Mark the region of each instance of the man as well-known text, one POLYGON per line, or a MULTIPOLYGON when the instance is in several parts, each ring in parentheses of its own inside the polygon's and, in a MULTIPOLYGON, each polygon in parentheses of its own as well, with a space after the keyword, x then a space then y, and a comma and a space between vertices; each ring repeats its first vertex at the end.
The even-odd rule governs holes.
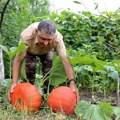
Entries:
MULTIPOLYGON (((37 55, 40 59, 42 63, 42 71, 44 76, 51 68, 52 66, 52 59, 54 51, 54 49, 55 47, 61 59, 64 66, 65 71, 68 78, 69 83, 70 87, 73 91, 74 92, 76 92, 77 100, 79 100, 79 95, 75 84, 73 72, 72 67, 67 57, 66 52, 65 46, 63 40, 63 36, 56 30, 56 26, 55 25, 52 21, 48 20, 42 20, 44 21, 34 23, 30 25, 24 30, 22 31, 21 36, 20 42, 25 42, 25 43, 27 46, 27 50, 19 54, 17 54, 14 60, 13 65, 13 69, 12 76, 13 76, 11 85, 8 91, 8 98, 9 102, 11 101, 10 94, 12 91, 13 93, 14 88, 17 84, 18 82, 20 69, 22 60, 25 58, 26 62, 25 68, 26 70, 26 74, 27 78, 31 84, 34 84, 35 80, 35 59, 37 55)), ((48 84, 48 80, 46 80, 46 81, 44 84, 44 92, 46 93, 47 88, 48 84)))

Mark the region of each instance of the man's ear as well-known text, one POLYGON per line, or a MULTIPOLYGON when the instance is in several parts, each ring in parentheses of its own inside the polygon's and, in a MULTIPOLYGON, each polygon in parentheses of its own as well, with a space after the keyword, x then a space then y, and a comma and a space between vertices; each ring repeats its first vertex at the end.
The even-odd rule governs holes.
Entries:
POLYGON ((35 33, 39 32, 38 31, 38 29, 35 29, 35 33))
POLYGON ((33 33, 35 36, 38 32, 38 30, 36 29, 35 30, 34 28, 33 33))

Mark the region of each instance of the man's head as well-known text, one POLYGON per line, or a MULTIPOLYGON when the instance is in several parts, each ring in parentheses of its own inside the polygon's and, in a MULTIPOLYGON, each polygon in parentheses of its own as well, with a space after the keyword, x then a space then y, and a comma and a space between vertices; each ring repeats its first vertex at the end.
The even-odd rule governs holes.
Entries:
POLYGON ((55 34, 56 30, 56 28, 55 23, 50 20, 43 20, 39 23, 38 27, 38 31, 42 31, 47 32, 45 33, 52 35, 50 34, 55 34))
POLYGON ((48 20, 43 20, 39 23, 38 28, 37 35, 39 43, 44 47, 45 47, 50 43, 51 43, 55 36, 56 31, 56 27, 54 23, 52 21, 48 20))

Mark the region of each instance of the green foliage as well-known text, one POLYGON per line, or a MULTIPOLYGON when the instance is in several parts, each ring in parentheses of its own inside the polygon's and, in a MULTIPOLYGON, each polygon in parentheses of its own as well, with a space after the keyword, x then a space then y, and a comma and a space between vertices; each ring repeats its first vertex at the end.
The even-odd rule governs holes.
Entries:
POLYGON ((117 89, 117 87, 116 85, 119 80, 119 68, 120 70, 119 64, 120 66, 120 60, 114 60, 110 62, 106 61, 100 60, 96 57, 96 54, 92 53, 91 54, 89 53, 87 54, 85 50, 72 50, 72 49, 68 51, 69 61, 70 59, 70 61, 74 67, 75 75, 77 82, 78 86, 80 83, 82 86, 81 91, 84 88, 90 88, 91 92, 91 93, 93 96, 98 94, 104 97, 104 101, 106 101, 106 98, 109 93, 117 89))
MULTIPOLYGON (((73 66, 75 73, 76 83, 77 85, 81 84, 82 88, 80 89, 86 88, 90 89, 93 97, 96 93, 101 93, 100 95, 104 96, 106 102, 107 93, 109 93, 116 90, 116 84, 119 79, 120 67, 120 41, 119 43, 120 37, 120 16, 119 18, 120 8, 115 12, 103 12, 100 16, 96 16, 88 12, 81 12, 77 14, 69 11, 63 11, 59 14, 53 13, 49 15, 49 4, 48 0, 15 0, 17 1, 11 0, 9 5, 6 11, 2 27, 2 40, 3 48, 8 54, 10 59, 12 59, 17 52, 15 52, 18 48, 12 47, 18 45, 20 33, 25 28, 30 24, 34 22, 39 21, 44 18, 49 18, 53 20, 57 25, 58 30, 62 33, 64 37, 64 41, 67 49, 69 47, 68 54, 69 59, 73 66)), ((56 87, 62 83, 66 82, 66 77, 64 69, 59 57, 55 56, 53 60, 53 67, 50 72, 50 84, 56 87)), ((94 105, 87 105, 86 103, 87 108, 91 111, 89 111, 92 116, 93 120, 97 118, 101 117, 101 114, 104 110, 104 114, 102 117, 109 119, 109 114, 111 117, 111 107, 104 104, 98 106, 94 105), (94 111, 94 113, 91 112, 94 111)), ((9 66, 8 60, 4 52, 4 56, 5 68, 6 77, 7 79, 9 74, 8 66, 9 66)), ((43 80, 37 84, 41 87, 44 81, 44 77, 43 80)), ((118 109, 115 109, 116 114, 115 115, 119 117, 118 109)), ((43 77, 40 73, 39 77, 37 76, 38 81, 43 77)), ((3 0, 1 5, 0 3, 0 8, 1 10, 4 4, 3 0)), ((95 2, 95 10, 99 6, 95 2)), ((80 2, 74 0, 74 3, 81 4, 80 2)), ((11 65, 12 60, 9 64, 11 65)), ((24 73, 26 71, 21 71, 24 73)))
MULTIPOLYGON (((55 54, 53 57, 52 67, 50 71, 43 77, 40 72, 40 74, 37 73, 36 76, 36 83, 35 83, 38 89, 41 89, 46 79, 49 78, 50 84, 51 85, 55 87, 58 87, 59 85, 64 83, 68 81, 66 81, 67 79, 67 77, 65 72, 64 67, 60 58, 60 57, 55 54)), ((21 75, 21 79, 23 79, 23 78, 27 80, 26 77, 25 64, 25 60, 23 60, 21 68, 21 73, 20 71, 21 75)))
MULTIPOLYGON (((10 2, 5 13, 3 22, 1 32, 2 44, 7 47, 9 48, 13 46, 17 46, 19 42, 20 36, 20 34, 22 31, 24 29, 30 24, 34 22, 36 22, 40 21, 43 17, 44 16, 48 16, 50 11, 49 10, 49 1, 47 0, 33 0, 35 1, 29 0, 10 0, 10 2)), ((6 66, 9 66, 8 58, 4 55, 5 71, 5 76, 8 77, 9 73, 8 67, 6 66)), ((6 0, 2 0, 2 4, 0 4, 0 11, 2 10, 5 4, 6 0)))
POLYGON ((117 117, 118 115, 118 110, 119 108, 113 108, 110 104, 106 103, 101 103, 98 105, 91 104, 85 101, 80 101, 77 105, 75 109, 75 111, 76 115, 80 117, 81 119, 88 120, 99 120, 97 119, 102 120, 112 120, 112 117, 115 113, 117 117), (116 113, 115 110, 116 109, 116 113))
POLYGON ((20 33, 22 30, 30 24, 37 21, 37 20, 40 21, 40 18, 41 20, 43 15, 48 15, 49 13, 49 9, 48 9, 44 11, 41 9, 44 9, 48 7, 49 7, 49 3, 48 0, 43 1, 41 0, 36 0, 32 1, 26 0, 27 1, 21 0, 15 0, 17 1, 11 0, 7 10, 5 14, 5 16, 2 29, 2 37, 4 45, 8 45, 6 46, 10 47, 14 44, 13 43, 16 45, 18 44, 20 33), (12 42, 8 42, 9 39, 12 42))
MULTIPOLYGON (((49 78, 49 85, 51 85, 55 87, 55 88, 61 85, 62 84, 66 83, 67 81, 67 77, 65 72, 64 67, 62 63, 61 58, 55 54, 53 57, 52 66, 51 70, 43 77, 40 73, 39 76, 37 73, 36 80, 36 84, 38 89, 41 89, 46 79, 49 78)), ((22 73, 25 74, 23 71, 25 71, 23 66, 23 70, 22 73)), ((49 87, 48 90, 49 92, 49 87)))
POLYGON ((113 113, 117 116, 116 120, 119 120, 120 118, 120 107, 113 107, 113 113))
MULTIPOLYGON (((29 8, 31 11, 32 15, 39 18, 40 19, 41 19, 41 17, 45 15, 49 16, 49 11, 50 13, 49 8, 50 5, 49 0, 36 0, 32 1, 34 0, 29 0, 30 4, 29 2, 29 8)), ((41 20, 39 20, 39 21, 40 21, 41 20)))
POLYGON ((73 1, 74 3, 81 4, 79 1, 73 1))
POLYGON ((24 58, 21 64, 20 75, 21 79, 23 79, 27 80, 26 73, 25 64, 25 60, 24 58))
POLYGON ((11 47, 9 51, 8 48, 6 46, 0 45, 0 46, 8 55, 11 60, 16 54, 26 50, 26 46, 25 43, 21 43, 18 47, 11 47))
POLYGON ((15 55, 26 50, 26 46, 25 43, 22 42, 18 47, 11 47, 9 51, 8 48, 6 46, 0 45, 0 46, 2 49, 3 50, 6 52, 9 57, 10 63, 9 67, 10 75, 10 80, 11 78, 11 69, 12 65, 11 67, 12 63, 12 60, 15 55))
POLYGON ((77 50, 79 49, 83 49, 88 53, 95 53, 97 58, 103 60, 107 60, 105 59, 111 60, 115 59, 120 58, 120 52, 119 54, 120 48, 119 49, 120 42, 119 44, 120 35, 119 37, 120 31, 120 26, 119 21, 120 23, 119 16, 119 9, 118 11, 111 13, 112 12, 108 13, 104 12, 102 15, 98 16, 93 15, 88 12, 83 12, 79 14, 76 14, 69 11, 62 11, 60 15, 58 15, 54 13, 51 15, 51 19, 53 19, 57 24, 59 31, 63 34, 65 43, 67 47, 72 48, 77 50))
POLYGON ((53 65, 52 69, 50 73, 50 84, 56 87, 57 87, 61 84, 65 82, 66 82, 66 77, 67 79, 66 75, 63 65, 59 56, 54 56, 53 61, 53 65))

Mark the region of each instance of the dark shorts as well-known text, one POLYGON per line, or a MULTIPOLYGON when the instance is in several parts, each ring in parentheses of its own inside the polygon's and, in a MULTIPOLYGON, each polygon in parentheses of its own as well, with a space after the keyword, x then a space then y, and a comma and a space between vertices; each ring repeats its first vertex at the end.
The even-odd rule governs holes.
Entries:
MULTIPOLYGON (((48 73, 52 66, 52 60, 54 52, 54 49, 53 49, 47 53, 43 55, 34 55, 32 54, 27 51, 25 58, 25 62, 26 60, 25 65, 26 75, 27 81, 28 79, 30 83, 33 84, 34 84, 35 80, 36 68, 36 56, 39 57, 42 64, 42 72, 44 77, 47 73, 48 73)), ((45 83, 44 81, 44 92, 46 92, 45 89, 47 89, 48 85, 49 79, 46 79, 45 83)), ((45 76, 48 77, 48 76, 49 75, 45 76)))

